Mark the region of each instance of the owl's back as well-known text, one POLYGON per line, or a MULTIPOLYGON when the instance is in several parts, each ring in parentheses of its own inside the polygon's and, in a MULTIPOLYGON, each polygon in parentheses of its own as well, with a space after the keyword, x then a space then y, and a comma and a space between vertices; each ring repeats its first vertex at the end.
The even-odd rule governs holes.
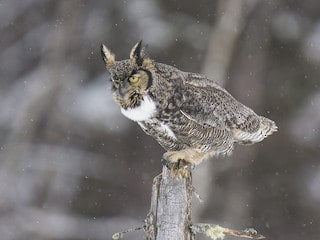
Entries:
POLYGON ((252 144, 261 141, 278 129, 273 121, 262 116, 257 115, 254 111, 239 102, 233 97, 223 88, 200 74, 186 73, 185 83, 185 96, 186 100, 181 109, 182 113, 190 119, 197 123, 205 126, 207 125, 213 128, 225 130, 226 132, 230 132, 232 136, 232 141, 241 144, 252 144))

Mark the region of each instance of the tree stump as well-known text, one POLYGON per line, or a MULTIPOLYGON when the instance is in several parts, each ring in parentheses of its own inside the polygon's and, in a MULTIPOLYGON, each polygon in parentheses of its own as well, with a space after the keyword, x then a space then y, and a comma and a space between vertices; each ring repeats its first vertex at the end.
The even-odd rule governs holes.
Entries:
POLYGON ((191 202, 194 189, 192 185, 192 179, 190 167, 183 166, 182 168, 163 166, 162 173, 154 178, 153 182, 151 200, 151 205, 150 210, 146 218, 143 226, 131 229, 113 234, 112 239, 117 240, 123 239, 124 234, 143 229, 146 235, 146 240, 195 240, 195 234, 201 233, 205 235, 211 239, 216 240, 220 239, 221 240, 226 236, 232 236, 253 239, 265 239, 263 235, 258 234, 256 230, 250 228, 243 230, 234 230, 213 224, 199 223, 191 223, 191 202))
POLYGON ((151 208, 146 220, 146 226, 150 226, 146 230, 148 240, 190 240, 194 239, 193 235, 190 229, 191 219, 191 210, 192 188, 191 174, 189 170, 184 170, 189 172, 183 176, 175 174, 166 166, 163 166, 162 173, 158 176, 154 178, 152 190, 151 203, 151 208))

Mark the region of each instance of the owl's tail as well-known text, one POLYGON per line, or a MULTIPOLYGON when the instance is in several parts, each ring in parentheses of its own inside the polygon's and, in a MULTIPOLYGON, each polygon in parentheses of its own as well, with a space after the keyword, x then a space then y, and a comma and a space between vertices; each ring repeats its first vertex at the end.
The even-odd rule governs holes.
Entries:
POLYGON ((249 145, 258 142, 262 141, 265 138, 270 135, 274 132, 277 131, 278 127, 276 126, 275 122, 267 118, 260 116, 259 115, 260 125, 259 129, 255 132, 251 133, 243 131, 238 129, 234 129, 233 131, 235 142, 240 143, 238 144, 249 145))

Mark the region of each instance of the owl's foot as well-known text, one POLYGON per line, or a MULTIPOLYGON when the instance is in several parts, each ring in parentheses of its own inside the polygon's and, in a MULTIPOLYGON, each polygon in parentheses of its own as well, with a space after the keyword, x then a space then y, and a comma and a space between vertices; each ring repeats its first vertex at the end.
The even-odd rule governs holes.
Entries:
POLYGON ((173 173, 177 173, 182 176, 186 176, 190 175, 190 171, 194 168, 194 166, 202 162, 202 161, 206 156, 205 154, 196 149, 188 148, 190 149, 185 149, 178 151, 167 151, 163 156, 163 164, 166 160, 165 164, 167 167, 173 170, 173 173))
POLYGON ((167 161, 172 163, 177 162, 182 159, 183 160, 186 162, 190 163, 192 165, 197 165, 201 163, 206 157, 206 154, 199 151, 200 150, 190 148, 189 149, 185 149, 178 151, 168 151, 163 154, 163 158, 167 161))
POLYGON ((168 168, 173 176, 180 178, 187 178, 191 176, 191 171, 194 167, 194 165, 182 159, 179 159, 179 160, 175 162, 167 161, 166 159, 162 158, 161 160, 162 164, 168 168))
POLYGON ((168 167, 171 162, 167 160, 163 157, 162 156, 161 161, 162 166, 164 166, 168 167))

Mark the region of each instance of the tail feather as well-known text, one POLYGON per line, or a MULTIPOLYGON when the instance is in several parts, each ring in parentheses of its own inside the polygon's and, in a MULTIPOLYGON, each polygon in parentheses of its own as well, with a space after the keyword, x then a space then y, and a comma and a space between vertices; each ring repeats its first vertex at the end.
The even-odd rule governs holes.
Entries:
POLYGON ((246 132, 242 130, 238 129, 233 129, 233 133, 235 141, 236 143, 247 145, 262 141, 265 138, 270 135, 274 132, 277 131, 278 127, 276 126, 275 122, 267 118, 260 116, 260 125, 259 129, 255 132, 246 132))

